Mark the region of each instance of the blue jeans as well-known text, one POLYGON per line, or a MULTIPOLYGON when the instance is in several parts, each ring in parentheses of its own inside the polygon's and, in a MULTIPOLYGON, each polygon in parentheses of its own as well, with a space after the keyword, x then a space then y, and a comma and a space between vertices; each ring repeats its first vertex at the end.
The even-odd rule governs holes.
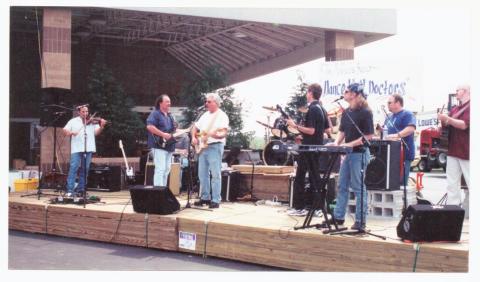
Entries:
POLYGON ((202 200, 212 200, 212 202, 219 203, 221 202, 221 166, 224 147, 224 143, 217 143, 213 144, 209 144, 207 148, 200 154, 198 161, 198 174, 200 182, 200 194, 202 200), (211 186, 210 183, 210 172, 211 174, 211 186))
POLYGON ((339 178, 337 200, 334 212, 334 218, 344 221, 349 198, 349 187, 354 192, 356 200, 355 221, 359 224, 362 218, 361 207, 361 195, 363 189, 363 224, 366 224, 367 206, 367 194, 366 185, 364 184, 364 180, 366 172, 366 168, 370 160, 370 153, 367 147, 364 153, 353 153, 347 154, 341 165, 339 173, 339 178), (362 172, 363 174, 363 180, 362 177, 362 172))
POLYGON ((171 161, 173 152, 169 152, 165 150, 160 149, 152 148, 152 151, 154 162, 155 167, 153 183, 154 186, 160 186, 167 187, 168 176, 170 172, 171 166, 171 161))
POLYGON ((85 160, 83 152, 71 153, 69 172, 67 179, 67 193, 73 193, 75 186, 75 182, 78 170, 80 169, 79 176, 79 180, 77 188, 74 190, 77 192, 83 192, 85 188, 86 182, 85 184, 87 178, 92 156, 92 152, 86 152, 86 171, 84 167, 85 160), (85 175, 85 171, 88 173, 85 175))

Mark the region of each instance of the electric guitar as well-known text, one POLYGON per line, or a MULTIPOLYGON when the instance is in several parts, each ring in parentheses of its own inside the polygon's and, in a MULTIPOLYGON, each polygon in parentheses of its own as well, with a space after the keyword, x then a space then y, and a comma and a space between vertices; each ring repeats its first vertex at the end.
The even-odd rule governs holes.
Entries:
POLYGON ((127 160, 124 150, 122 140, 119 140, 119 145, 120 149, 121 149, 125 164, 126 168, 126 175, 129 179, 133 179, 135 177, 134 173, 133 168, 129 166, 127 160))
MULTIPOLYGON (((196 136, 198 141, 196 145, 194 145, 195 153, 198 155, 202 153, 207 147, 208 149, 208 143, 207 143, 209 135, 208 136, 208 132, 204 131, 202 131, 196 134, 196 136)), ((225 137, 226 135, 227 130, 225 129, 216 129, 215 131, 218 136, 220 136, 225 137)))
POLYGON ((189 132, 191 128, 192 127, 187 127, 189 128, 181 129, 176 129, 176 131, 172 133, 172 138, 165 140, 166 139, 162 137, 154 134, 152 134, 154 138, 155 142, 159 147, 164 148, 165 148, 177 142, 176 139, 177 138, 181 135, 189 132))

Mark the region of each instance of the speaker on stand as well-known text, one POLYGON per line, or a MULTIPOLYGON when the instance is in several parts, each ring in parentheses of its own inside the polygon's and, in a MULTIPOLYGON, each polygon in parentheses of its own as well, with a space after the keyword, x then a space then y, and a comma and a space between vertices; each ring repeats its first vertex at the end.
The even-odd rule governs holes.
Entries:
POLYGON ((371 141, 370 152, 372 157, 366 169, 365 184, 368 190, 400 190, 400 161, 401 145, 400 141, 393 141, 381 140, 379 141, 371 141))

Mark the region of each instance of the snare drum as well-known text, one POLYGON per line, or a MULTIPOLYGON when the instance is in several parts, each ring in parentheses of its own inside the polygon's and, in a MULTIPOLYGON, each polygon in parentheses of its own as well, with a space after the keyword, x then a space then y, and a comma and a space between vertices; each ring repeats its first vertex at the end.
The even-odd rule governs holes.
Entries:
POLYGON ((292 165, 293 163, 292 157, 286 148, 287 143, 279 140, 271 140, 265 147, 263 151, 263 159, 266 165, 292 165))

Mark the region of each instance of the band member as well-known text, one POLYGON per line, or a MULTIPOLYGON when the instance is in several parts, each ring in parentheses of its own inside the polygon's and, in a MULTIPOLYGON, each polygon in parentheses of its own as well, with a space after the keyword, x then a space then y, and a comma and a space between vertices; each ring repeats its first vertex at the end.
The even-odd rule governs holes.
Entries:
POLYGON ((155 168, 153 182, 154 186, 167 186, 167 182, 171 167, 172 156, 175 149, 175 140, 172 135, 175 130, 175 122, 173 116, 169 113, 171 104, 170 99, 166 94, 162 94, 155 100, 155 110, 151 112, 146 121, 148 134, 148 146, 151 150, 153 157, 155 168))
POLYGON ((349 106, 342 115, 340 123, 339 132, 335 141, 330 145, 340 145, 353 147, 352 153, 346 155, 340 167, 337 200, 333 215, 338 224, 343 224, 345 218, 346 210, 349 198, 349 187, 353 190, 356 200, 355 222, 351 229, 364 230, 366 225, 367 205, 367 193, 364 181, 367 164, 369 163, 370 157, 369 149, 366 145, 362 135, 358 131, 352 121, 356 124, 367 140, 371 140, 374 134, 373 115, 366 101, 366 95, 363 91, 363 86, 357 83, 354 83, 348 86, 344 94, 345 101, 349 103, 349 106), (361 210, 362 202, 363 200, 363 211, 361 210))
MULTIPOLYGON (((462 173, 467 185, 470 189, 469 157, 470 115, 470 85, 460 85, 456 91, 456 97, 460 104, 452 109, 448 115, 439 113, 437 118, 441 121, 442 127, 448 127, 448 147, 446 172, 447 178, 447 203, 454 205, 461 205, 462 203, 460 184, 462 173)), ((467 188, 464 202, 464 206, 468 204, 468 190, 467 188)))
MULTIPOLYGON (((291 119, 287 119, 287 124, 292 127, 294 127, 301 133, 302 139, 302 144, 311 145, 323 145, 324 132, 329 126, 328 119, 325 111, 320 104, 319 100, 323 90, 319 84, 310 84, 307 90, 306 98, 309 105, 305 120, 305 125, 301 126, 297 124, 291 119)), ((311 189, 310 189, 311 192, 315 191, 319 192, 320 179, 319 170, 318 155, 316 154, 301 152, 298 158, 298 165, 294 185, 293 204, 292 206, 296 210, 288 214, 293 215, 302 216, 307 214, 306 204, 305 179, 306 173, 308 170, 311 189)))
POLYGON ((64 134, 67 136, 71 136, 71 150, 70 165, 67 180, 67 192, 66 196, 70 197, 79 195, 83 195, 85 189, 87 176, 91 161, 92 155, 96 151, 95 136, 101 133, 106 124, 106 120, 102 119, 99 119, 99 123, 93 123, 88 120, 88 116, 89 112, 88 105, 77 106, 78 114, 80 115, 69 120, 63 129, 64 134), (79 171, 79 179, 77 187, 75 189, 75 182, 78 171, 79 171), (87 143, 85 148, 85 139, 87 143))
POLYGON ((389 110, 392 114, 385 120, 384 127, 386 127, 388 135, 383 138, 387 140, 398 140, 403 139, 408 147, 404 147, 404 168, 402 172, 403 178, 403 185, 407 185, 409 177, 411 163, 415 158, 415 151, 414 134, 416 127, 416 120, 413 113, 403 108, 404 103, 402 95, 395 94, 388 97, 387 105, 389 110))
POLYGON ((194 206, 201 206, 208 203, 209 208, 218 208, 221 201, 221 169, 223 152, 226 141, 226 136, 229 124, 228 116, 219 108, 222 101, 219 95, 215 93, 210 93, 206 95, 206 101, 205 105, 207 110, 194 125, 192 128, 192 145, 196 147, 197 152, 201 149, 198 159, 198 174, 200 182, 200 200, 194 202, 194 206))

